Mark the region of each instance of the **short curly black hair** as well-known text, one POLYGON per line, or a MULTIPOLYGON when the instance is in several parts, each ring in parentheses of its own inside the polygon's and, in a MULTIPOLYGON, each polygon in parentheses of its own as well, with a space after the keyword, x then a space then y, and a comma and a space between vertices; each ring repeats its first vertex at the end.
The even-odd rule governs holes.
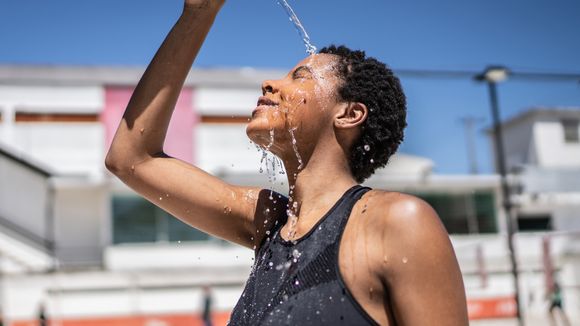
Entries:
POLYGON ((386 165, 390 157, 396 152, 404 137, 404 129, 407 125, 406 120, 406 99, 400 82, 391 69, 383 63, 372 57, 367 57, 364 51, 352 50, 345 46, 330 45, 321 49, 319 53, 331 54, 339 57, 336 69, 338 77, 344 82, 338 86, 337 93, 340 100, 348 102, 359 102, 365 104, 369 110, 367 118, 361 126, 360 138, 354 143, 351 149, 349 161, 351 172, 357 181, 361 183, 373 174, 375 170, 386 165))

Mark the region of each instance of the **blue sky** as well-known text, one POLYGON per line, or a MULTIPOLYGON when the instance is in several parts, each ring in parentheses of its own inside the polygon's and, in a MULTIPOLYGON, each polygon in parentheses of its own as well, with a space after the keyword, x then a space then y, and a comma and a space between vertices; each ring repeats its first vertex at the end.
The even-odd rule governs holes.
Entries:
MULTIPOLYGON (((580 73, 580 1, 572 0, 439 0, 394 1, 386 0, 289 0, 317 47, 333 43, 362 49, 396 69, 436 69, 481 71, 489 64, 502 64, 516 71, 580 73)), ((0 5, 0 64, 127 65, 145 66, 180 13, 182 0, 50 0, 1 0, 0 5)), ((490 173, 492 165, 489 142, 480 130, 490 124, 487 88, 468 79, 427 79, 402 77, 409 102, 409 125, 402 151, 431 158, 435 161, 437 173, 466 173, 468 168, 464 130, 459 118, 466 116, 484 118, 479 126, 476 143, 480 170, 490 173)), ((196 64, 201 67, 232 67, 247 66, 288 69, 305 56, 305 50, 298 35, 275 0, 228 0, 209 35, 196 64)), ((510 117, 531 106, 551 106, 580 107, 580 82, 535 82, 510 80, 499 87, 500 103, 503 117, 510 117)))

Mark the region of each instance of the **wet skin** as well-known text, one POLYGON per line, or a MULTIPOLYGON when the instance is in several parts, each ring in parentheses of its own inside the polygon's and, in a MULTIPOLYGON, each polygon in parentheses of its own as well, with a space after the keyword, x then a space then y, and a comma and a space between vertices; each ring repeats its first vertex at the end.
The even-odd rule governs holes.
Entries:
MULTIPOLYGON (((259 245, 273 225, 276 215, 263 212, 280 212, 286 209, 282 202, 269 199, 268 191, 259 188, 230 185, 192 165, 166 155, 163 150, 163 143, 173 109, 185 78, 216 16, 225 1, 187 0, 182 14, 162 45, 136 88, 117 131, 105 162, 108 169, 144 197, 186 223, 210 234, 250 248, 259 245)), ((356 205, 345 229, 339 254, 339 268, 348 287, 370 316, 382 325, 467 325, 467 319, 462 279, 450 241, 436 214, 427 204, 412 196, 391 192, 373 190, 365 195, 356 205)), ((265 147, 271 144, 270 150, 283 160, 292 191, 292 200, 299 204, 291 213, 296 216, 295 224, 286 223, 281 234, 287 240, 299 238, 310 230, 347 189, 356 184, 349 168, 347 159, 350 147, 359 135, 360 126, 368 116, 365 104, 341 102, 335 94, 339 81, 334 73, 335 56, 325 54, 310 56, 302 61, 283 78, 264 82, 262 86, 263 95, 247 127, 247 134, 256 144, 265 147), (300 170, 296 150, 303 163, 300 170), (270 130, 274 130, 274 141, 271 143, 270 130), (295 149, 290 130, 296 138, 295 149)))

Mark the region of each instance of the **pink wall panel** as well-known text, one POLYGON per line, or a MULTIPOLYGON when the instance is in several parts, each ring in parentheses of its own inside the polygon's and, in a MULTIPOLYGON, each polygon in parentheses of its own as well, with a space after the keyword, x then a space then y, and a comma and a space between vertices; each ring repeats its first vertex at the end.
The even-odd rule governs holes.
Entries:
MULTIPOLYGON (((192 104, 193 90, 190 88, 184 88, 181 93, 176 105, 170 124, 169 130, 166 138, 164 150, 169 155, 191 163, 194 159, 193 155, 194 151, 193 144, 193 129, 196 123, 196 116, 194 113, 192 104)), ((133 92, 133 88, 125 87, 105 87, 105 107, 101 115, 101 119, 105 127, 106 146, 106 150, 108 150, 127 104, 133 92)))

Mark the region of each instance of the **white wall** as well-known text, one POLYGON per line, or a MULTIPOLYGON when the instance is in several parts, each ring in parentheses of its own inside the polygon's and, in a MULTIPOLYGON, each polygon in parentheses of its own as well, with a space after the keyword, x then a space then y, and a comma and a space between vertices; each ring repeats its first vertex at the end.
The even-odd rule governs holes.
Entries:
POLYGON ((580 168, 580 143, 565 143, 564 138, 564 130, 560 121, 556 119, 549 121, 539 121, 535 123, 533 134, 534 140, 537 145, 537 152, 539 164, 542 167, 556 168, 567 167, 571 167, 580 168))
POLYGON ((40 303, 44 302, 47 314, 51 320, 80 317, 89 318, 159 314, 201 314, 203 299, 201 287, 206 284, 223 284, 212 288, 213 311, 231 311, 240 296, 247 273, 242 274, 234 270, 222 275, 207 271, 185 270, 169 272, 97 272, 61 273, 44 275, 12 276, 3 280, 2 287, 4 291, 0 297, 4 316, 8 320, 28 320, 36 318, 40 303))
POLYGON ((62 263, 79 265, 84 264, 95 264, 99 265, 102 261, 102 251, 109 244, 109 238, 104 236, 103 228, 108 225, 107 220, 109 207, 108 190, 104 185, 91 185, 82 184, 74 186, 60 186, 56 189, 54 215, 56 220, 55 231, 55 236, 57 240, 56 255, 62 263))
POLYGON ((261 155, 257 150, 254 144, 251 144, 245 132, 246 124, 198 124, 194 137, 196 152, 195 156, 197 165, 201 168, 211 173, 218 173, 222 171, 235 172, 245 172, 258 173, 261 155))
MULTIPOLYGON (((533 130, 531 122, 527 120, 519 124, 512 125, 508 128, 504 128, 504 139, 507 167, 508 165, 508 170, 515 166, 518 166, 524 164, 529 164, 536 161, 535 152, 529 149, 535 147, 534 139, 532 136, 533 130)), ((493 142, 493 136, 489 140, 493 142)))
POLYGON ((46 122, 22 122, 16 124, 13 144, 22 151, 43 162, 60 174, 81 174, 102 175, 104 168, 104 128, 99 122, 64 123, 46 122))
POLYGON ((98 114, 104 106, 104 94, 101 86, 74 86, 58 85, 54 86, 10 85, 0 85, 0 109, 3 113, 3 120, 0 124, 0 139, 37 159, 42 161, 60 173, 100 174, 102 170, 104 139, 103 129, 100 123, 41 123, 35 122, 17 123, 13 120, 15 112, 40 113, 98 114))
POLYGON ((7 219, 20 226, 41 237, 45 237, 45 219, 48 196, 48 181, 46 177, 12 160, 0 155, 0 217, 7 219))
POLYGON ((195 110, 200 115, 220 115, 224 116, 233 115, 237 115, 250 116, 257 103, 258 97, 262 95, 259 86, 254 89, 253 88, 247 89, 220 88, 202 87, 196 88, 193 100, 195 110))

